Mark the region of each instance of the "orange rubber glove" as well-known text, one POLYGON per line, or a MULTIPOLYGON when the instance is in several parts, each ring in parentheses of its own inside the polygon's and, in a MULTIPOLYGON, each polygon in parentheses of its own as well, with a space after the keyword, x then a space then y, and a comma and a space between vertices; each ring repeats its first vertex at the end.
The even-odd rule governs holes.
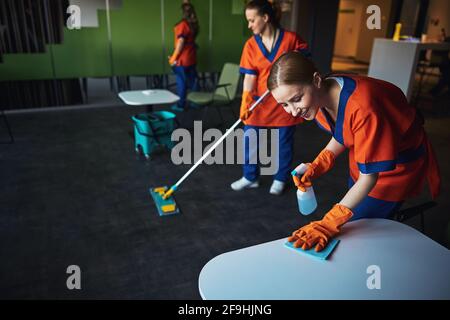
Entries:
POLYGON ((177 65, 177 60, 179 57, 183 49, 184 45, 184 38, 178 38, 172 55, 168 57, 170 66, 174 66, 177 65))
POLYGON ((168 61, 170 66, 172 66, 176 65, 177 54, 176 56, 175 52, 172 56, 169 56, 169 60, 168 61))
POLYGON ((311 182, 312 178, 316 178, 322 175, 330 170, 334 165, 335 160, 335 156, 333 152, 324 148, 315 159, 312 163, 308 163, 308 168, 301 178, 294 176, 293 177, 294 182, 298 189, 305 192, 307 187, 309 187, 313 184, 311 182))
POLYGON ((340 232, 340 227, 348 221, 353 216, 353 212, 348 208, 337 203, 324 217, 322 220, 313 222, 296 230, 288 240, 290 242, 294 242, 293 246, 296 248, 300 247, 304 250, 307 250, 311 248, 315 245, 315 251, 317 252, 322 251, 330 240, 340 232))
POLYGON ((251 115, 251 111, 249 109, 252 105, 254 102, 252 95, 253 94, 249 91, 243 91, 240 109, 240 119, 243 121, 247 120, 250 116, 251 115))

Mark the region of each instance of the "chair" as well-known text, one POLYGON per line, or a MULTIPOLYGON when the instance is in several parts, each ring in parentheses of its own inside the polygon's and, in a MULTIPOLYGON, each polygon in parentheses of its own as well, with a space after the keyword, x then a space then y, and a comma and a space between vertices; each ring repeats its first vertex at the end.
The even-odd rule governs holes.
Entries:
POLYGON ((234 116, 236 117, 231 104, 236 97, 238 87, 240 78, 239 69, 238 65, 230 63, 226 63, 223 67, 218 83, 213 92, 190 92, 187 96, 187 101, 203 107, 204 109, 202 120, 205 118, 208 108, 209 107, 214 106, 220 117, 222 125, 224 121, 219 107, 229 106, 234 116))
POLYGON ((424 81, 425 83, 426 76, 434 76, 441 77, 440 73, 435 73, 433 69, 438 69, 442 62, 443 58, 443 53, 448 55, 448 51, 431 51, 431 55, 428 60, 424 51, 421 55, 418 65, 417 70, 419 74, 419 78, 417 91, 415 100, 417 101, 422 93, 422 88, 424 81))
MULTIPOLYGON (((442 75, 440 71, 440 68, 446 60, 448 61, 449 50, 431 50, 431 53, 429 57, 427 57, 426 51, 422 51, 420 55, 417 70, 419 74, 418 88, 414 100, 417 105, 420 96, 422 91, 422 87, 426 76, 436 76, 440 79, 442 75), (435 68, 438 69, 438 73, 433 72, 435 68)), ((450 42, 450 37, 446 37, 444 42, 450 42)))
POLYGON ((401 222, 403 222, 412 218, 418 215, 420 215, 420 228, 422 233, 426 232, 425 231, 425 224, 424 213, 425 211, 434 207, 438 204, 437 203, 433 201, 429 201, 409 208, 399 210, 399 211, 394 212, 392 216, 391 215, 391 219, 401 222))

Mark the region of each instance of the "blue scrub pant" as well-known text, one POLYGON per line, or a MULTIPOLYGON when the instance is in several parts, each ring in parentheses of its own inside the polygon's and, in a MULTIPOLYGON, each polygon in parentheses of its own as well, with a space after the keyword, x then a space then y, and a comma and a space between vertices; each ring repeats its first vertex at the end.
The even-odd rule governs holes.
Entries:
MULTIPOLYGON (((354 214, 350 221, 366 218, 390 218, 395 211, 399 210, 403 203, 403 201, 398 202, 394 202, 377 199, 369 196, 366 196, 360 204, 359 204, 352 210, 354 214)), ((349 178, 348 183, 350 189, 354 184, 353 178, 349 178)))
POLYGON ((172 67, 174 73, 176 78, 177 89, 177 93, 180 99, 177 104, 179 108, 184 108, 186 103, 187 90, 196 91, 198 90, 198 79, 197 74, 196 67, 197 66, 193 65, 188 67, 180 66, 176 66, 172 67))
MULTIPOLYGON (((290 178, 291 166, 293 155, 293 149, 295 126, 289 126, 287 127, 283 127, 271 128, 272 129, 279 129, 279 137, 278 144, 279 148, 278 153, 278 170, 274 177, 275 180, 285 182, 290 178)), ((259 130, 262 129, 271 129, 270 128, 245 125, 244 128, 244 133, 251 129, 256 131, 257 143, 254 145, 249 143, 250 139, 244 135, 244 159, 243 172, 245 178, 251 181, 257 180, 260 174, 258 154, 259 144, 259 130), (250 159, 257 159, 257 164, 250 164, 250 159)), ((271 157, 275 157, 272 154, 271 157)))

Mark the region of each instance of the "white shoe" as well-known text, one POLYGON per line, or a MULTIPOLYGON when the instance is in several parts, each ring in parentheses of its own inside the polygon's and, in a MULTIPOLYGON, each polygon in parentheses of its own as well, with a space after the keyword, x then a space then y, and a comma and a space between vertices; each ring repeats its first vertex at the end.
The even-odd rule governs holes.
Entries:
POLYGON ((277 195, 281 195, 283 191, 285 186, 285 182, 280 181, 276 180, 274 180, 270 189, 270 194, 277 195))
POLYGON ((231 188, 236 191, 238 191, 242 190, 246 188, 255 188, 259 187, 259 182, 257 181, 252 182, 244 177, 242 177, 242 178, 236 181, 231 184, 231 188))

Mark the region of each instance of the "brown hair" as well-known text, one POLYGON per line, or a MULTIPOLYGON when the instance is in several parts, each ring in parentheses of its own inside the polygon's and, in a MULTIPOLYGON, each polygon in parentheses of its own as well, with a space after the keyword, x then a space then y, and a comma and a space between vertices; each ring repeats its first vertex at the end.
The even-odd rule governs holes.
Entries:
POLYGON ((196 13, 194 8, 192 4, 188 3, 183 3, 181 7, 183 19, 187 20, 188 23, 190 28, 194 35, 194 39, 196 37, 199 31, 199 25, 196 13))
POLYGON ((313 76, 317 69, 312 61, 299 52, 292 51, 283 54, 273 63, 267 82, 267 88, 271 91, 281 85, 306 84, 311 84, 313 80, 313 76))
POLYGON ((252 9, 256 10, 259 16, 263 16, 267 14, 269 18, 269 23, 271 23, 273 27, 278 28, 280 27, 281 10, 280 9, 276 3, 266 0, 251 0, 247 2, 247 3, 244 11, 248 9, 252 9))

